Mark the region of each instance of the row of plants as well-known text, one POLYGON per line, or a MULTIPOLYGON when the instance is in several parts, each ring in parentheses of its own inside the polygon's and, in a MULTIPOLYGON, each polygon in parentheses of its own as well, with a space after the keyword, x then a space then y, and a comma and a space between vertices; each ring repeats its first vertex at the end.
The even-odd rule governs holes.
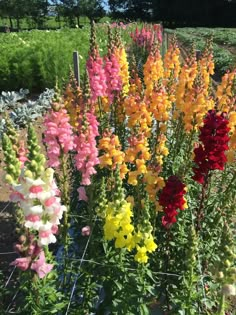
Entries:
POLYGON ((217 75, 216 77, 217 81, 224 73, 230 69, 232 70, 235 66, 236 65, 236 61, 235 54, 231 53, 228 49, 226 49, 223 47, 219 46, 215 40, 215 36, 213 35, 213 38, 212 33, 206 31, 204 34, 193 31, 195 29, 184 28, 180 28, 182 29, 176 29, 175 31, 169 30, 168 29, 168 33, 176 33, 176 35, 179 41, 184 44, 184 47, 189 49, 190 50, 193 44, 195 45, 196 49, 200 50, 202 52, 204 49, 205 42, 207 36, 206 33, 209 35, 208 38, 212 36, 213 42, 213 48, 215 64, 215 71, 217 75), (203 35, 205 34, 206 36, 203 35))
MULTIPOLYGON (((10 264, 17 268, 16 289, 9 290, 10 280, 1 291, 0 306, 2 314, 16 313, 21 314, 88 314, 141 315, 150 314, 153 307, 158 314, 215 314, 219 315, 232 314, 234 307, 232 297, 236 295, 235 200, 236 175, 235 171, 236 123, 235 101, 236 97, 236 71, 225 73, 216 91, 212 91, 211 78, 214 72, 214 63, 211 47, 208 42, 200 59, 194 53, 181 65, 179 45, 174 37, 162 59, 159 39, 144 56, 135 56, 129 63, 125 48, 117 33, 109 32, 107 55, 101 56, 93 27, 91 31, 90 49, 86 63, 88 77, 79 88, 72 78, 65 90, 56 93, 50 108, 43 119, 46 155, 43 154, 32 125, 27 126, 27 142, 20 141, 17 133, 8 119, 2 141, 6 174, 5 179, 11 189, 10 200, 16 203, 16 220, 19 236, 15 249, 19 256, 10 264), (142 69, 138 68, 136 60, 145 60, 142 69)), ((138 30, 134 36, 138 43, 141 36, 138 30)))
MULTIPOLYGON (((81 29, 62 29, 55 31, 26 31, 18 33, 12 33, 0 34, 1 45, 0 50, 1 57, 0 64, 0 75, 1 79, 0 86, 0 91, 15 91, 21 88, 29 89, 30 91, 39 93, 48 88, 54 88, 56 83, 61 87, 63 83, 68 78, 71 68, 73 68, 73 52, 78 51, 80 56, 81 72, 82 77, 84 73, 83 70, 85 66, 85 62, 88 55, 89 41, 89 27, 88 25, 81 29)), ((98 38, 101 53, 105 54, 106 50, 107 42, 106 36, 107 32, 107 24, 99 24, 98 38)), ((120 27, 115 28, 120 32, 124 40, 130 41, 130 37, 127 31, 120 27)), ((132 28, 131 24, 129 27, 132 28)))
POLYGON ((236 46, 236 35, 235 28, 205 28, 201 27, 193 28, 189 28, 185 27, 183 31, 194 36, 195 35, 202 36, 205 38, 212 36, 215 43, 222 45, 235 46, 236 46))

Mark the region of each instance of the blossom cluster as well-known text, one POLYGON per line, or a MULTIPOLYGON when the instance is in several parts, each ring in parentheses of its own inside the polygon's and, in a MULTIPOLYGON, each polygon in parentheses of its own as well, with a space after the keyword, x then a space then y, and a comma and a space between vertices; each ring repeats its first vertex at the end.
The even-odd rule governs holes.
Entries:
POLYGON ((138 183, 138 177, 143 174, 147 173, 146 162, 146 161, 150 159, 151 156, 149 150, 147 139, 143 134, 139 134, 136 138, 136 136, 132 136, 128 139, 129 145, 129 146, 125 152, 125 162, 135 165, 135 169, 130 170, 129 173, 128 183, 131 185, 136 186, 138 183))
POLYGON ((140 47, 143 48, 148 49, 146 50, 150 52, 150 51, 154 43, 161 43, 162 41, 162 27, 160 24, 156 24, 151 27, 144 25, 140 30, 136 27, 135 31, 130 34, 135 44, 140 47))
POLYGON ((20 258, 16 258, 10 265, 11 265, 15 266, 23 271, 29 270, 33 270, 37 273, 39 278, 44 278, 52 269, 54 264, 50 264, 46 263, 45 252, 44 254, 43 248, 38 246, 37 242, 34 235, 30 234, 27 238, 23 235, 19 238, 19 243, 15 245, 15 250, 19 253, 21 257, 20 258))
POLYGON ((70 118, 65 109, 62 108, 57 111, 52 109, 45 117, 44 122, 45 129, 44 134, 44 141, 47 145, 48 166, 58 168, 60 165, 60 159, 62 152, 67 153, 74 148, 73 136, 72 127, 69 122, 70 118))
POLYGON ((107 90, 106 77, 105 70, 103 64, 103 60, 99 54, 97 50, 96 50, 94 55, 90 55, 87 61, 86 65, 89 77, 89 80, 91 92, 91 101, 94 102, 96 101, 98 97, 102 97, 107 95, 107 90))
POLYGON ((155 243, 152 235, 150 230, 146 232, 141 230, 141 228, 136 231, 132 223, 132 219, 133 215, 131 203, 124 200, 119 203, 115 202, 110 202, 106 207, 106 211, 104 229, 104 235, 106 240, 115 240, 115 248, 125 248, 129 251, 136 249, 136 253, 134 257, 135 261, 139 263, 147 263, 148 259, 148 253, 152 253, 158 247, 155 243))
POLYGON ((104 67, 106 80, 107 84, 107 89, 106 93, 108 97, 110 104, 113 102, 115 94, 114 92, 120 92, 122 89, 122 83, 120 73, 120 66, 116 57, 114 53, 112 52, 111 54, 105 57, 105 63, 104 67))
POLYGON ((121 149, 120 141, 119 140, 118 136, 108 131, 103 132, 103 136, 99 141, 99 145, 98 145, 100 152, 99 161, 100 159, 100 168, 108 168, 112 170, 116 169, 117 165, 119 165, 120 173, 120 177, 123 179, 128 171, 128 169, 125 163, 124 162, 124 158, 125 154, 121 149))
POLYGON ((59 195, 59 191, 53 177, 54 171, 50 168, 46 169, 40 178, 34 179, 31 171, 23 168, 17 184, 12 184, 12 192, 10 197, 12 202, 18 202, 24 214, 24 226, 32 231, 34 231, 37 236, 37 240, 38 246, 43 246, 51 243, 55 243, 56 239, 55 235, 58 230, 58 226, 63 215, 63 212, 66 211, 66 207, 62 205, 59 195))
POLYGON ((204 125, 200 129, 200 133, 199 140, 203 143, 193 150, 195 155, 194 160, 197 166, 193 168, 194 174, 193 179, 201 184, 205 183, 207 175, 208 175, 210 170, 223 170, 225 164, 227 160, 225 153, 228 148, 228 143, 229 139, 228 134, 230 128, 228 128, 228 120, 224 114, 219 115, 215 110, 208 111, 208 113, 204 121, 204 125))
POLYGON ((145 94, 147 98, 151 97, 153 91, 155 87, 158 83, 163 77, 164 73, 163 62, 161 55, 160 50, 156 48, 153 48, 153 49, 148 56, 146 63, 145 62, 143 70, 144 77, 144 81, 146 88, 145 90, 145 94))
POLYGON ((98 130, 98 124, 96 116, 93 113, 87 112, 84 118, 84 122, 79 127, 79 134, 76 136, 74 141, 75 145, 75 149, 77 153, 75 157, 75 163, 76 167, 82 174, 81 185, 91 185, 91 176, 96 173, 95 166, 99 164, 98 154, 98 150, 96 144, 96 137, 99 135, 98 130))
POLYGON ((165 211, 165 216, 162 217, 162 223, 164 227, 168 228, 174 223, 177 221, 176 217, 178 214, 177 209, 183 210, 187 208, 187 204, 186 200, 184 196, 186 192, 186 187, 175 175, 169 177, 159 197, 159 203, 163 208, 164 213, 165 211))

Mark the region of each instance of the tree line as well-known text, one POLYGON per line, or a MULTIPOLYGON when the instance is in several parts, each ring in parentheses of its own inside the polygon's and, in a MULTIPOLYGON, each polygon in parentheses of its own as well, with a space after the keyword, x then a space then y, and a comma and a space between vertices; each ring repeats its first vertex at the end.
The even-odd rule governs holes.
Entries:
POLYGON ((54 17, 58 27, 61 27, 63 21, 70 27, 80 26, 80 16, 86 16, 90 20, 98 20, 104 16, 105 16, 106 12, 103 5, 103 1, 97 0, 24 0, 0 0, 0 18, 7 19, 11 29, 14 29, 15 25, 17 29, 21 29, 23 18, 29 28, 43 28, 45 24, 50 17, 54 17))
POLYGON ((235 17, 236 13, 236 0, 109 0, 110 7, 112 16, 116 18, 133 19, 140 19, 146 21, 155 21, 153 22, 162 21, 163 25, 168 27, 195 26, 217 26, 228 27, 226 26, 236 27, 236 21, 235 17))
POLYGON ((22 20, 26 21, 29 27, 33 27, 42 28, 50 16, 54 17, 59 28, 63 22, 71 27, 80 26, 80 20, 81 16, 86 16, 91 20, 97 21, 104 16, 107 15, 114 19, 131 20, 138 20, 152 22, 163 22, 164 26, 172 27, 183 26, 236 26, 236 21, 235 17, 236 11, 236 0, 105 0, 11 0, 0 0, 0 18, 7 19, 11 28, 15 25, 17 29, 21 29, 22 20), (103 5, 106 1, 107 5, 103 5))

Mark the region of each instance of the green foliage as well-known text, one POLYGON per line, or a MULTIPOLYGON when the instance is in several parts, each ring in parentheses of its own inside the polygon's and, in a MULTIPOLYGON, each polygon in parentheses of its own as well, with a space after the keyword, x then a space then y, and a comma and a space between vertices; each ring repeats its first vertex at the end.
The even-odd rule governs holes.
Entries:
MULTIPOLYGON (((79 51, 80 60, 81 77, 83 77, 85 68, 85 63, 88 55, 89 45, 90 28, 87 26, 82 29, 64 29, 56 31, 35 31, 16 33, 0 34, 1 45, 0 50, 1 57, 0 64, 0 72, 1 76, 0 87, 0 91, 18 90, 21 88, 26 88, 33 92, 41 92, 47 88, 54 88, 57 82, 60 88, 69 76, 70 70, 73 66, 73 51, 79 51)), ((100 29, 97 34, 100 53, 104 55, 107 48, 107 25, 96 26, 100 29)), ((126 31, 120 30, 122 37, 127 41, 130 39, 126 31)))

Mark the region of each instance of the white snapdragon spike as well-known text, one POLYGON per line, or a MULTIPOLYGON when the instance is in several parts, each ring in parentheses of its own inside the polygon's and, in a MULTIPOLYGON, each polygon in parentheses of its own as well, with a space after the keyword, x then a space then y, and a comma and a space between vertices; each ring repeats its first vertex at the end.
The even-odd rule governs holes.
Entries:
POLYGON ((63 216, 63 212, 67 211, 66 210, 66 207, 64 206, 60 206, 60 208, 57 208, 51 216, 51 220, 50 221, 54 224, 59 225, 59 223, 63 216))
POLYGON ((39 232, 39 236, 38 245, 40 246, 47 245, 51 243, 55 243, 56 242, 56 238, 53 233, 52 226, 53 228, 53 224, 50 222, 48 222, 46 223, 40 227, 39 232))
POLYGON ((40 217, 41 216, 35 215, 30 215, 25 217, 26 222, 25 222, 24 226, 31 229, 38 230, 36 231, 40 230, 41 226, 43 226, 43 222, 40 217))
POLYGON ((29 208, 30 213, 34 214, 32 215, 37 214, 42 214, 44 210, 42 205, 36 205, 29 208))
POLYGON ((58 226, 63 216, 63 212, 66 211, 66 207, 61 204, 61 199, 59 198, 60 192, 53 177, 54 173, 53 169, 49 168, 45 170, 41 177, 36 179, 31 178, 32 173, 24 168, 23 167, 19 180, 19 184, 15 185, 12 185, 11 201, 19 203, 23 211, 25 218, 24 226, 38 232, 38 245, 41 246, 56 242, 56 238, 54 234, 56 234, 58 230, 58 226))

